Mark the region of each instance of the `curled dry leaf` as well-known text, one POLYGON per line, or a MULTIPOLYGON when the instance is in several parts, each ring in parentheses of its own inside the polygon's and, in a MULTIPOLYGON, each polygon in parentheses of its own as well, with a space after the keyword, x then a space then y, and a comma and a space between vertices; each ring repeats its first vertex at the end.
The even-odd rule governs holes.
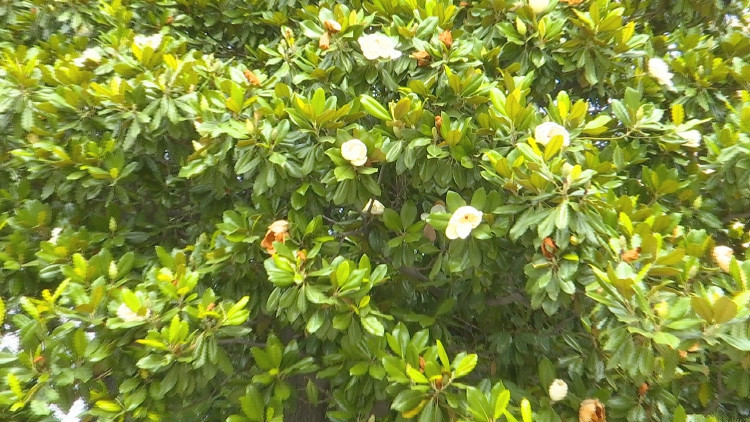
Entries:
POLYGON ((554 241, 554 240, 547 236, 543 241, 541 247, 541 251, 544 256, 547 260, 551 260, 558 249, 558 247, 554 241))
POLYGON ((579 409, 579 422, 606 422, 606 417, 605 408, 604 404, 597 399, 586 399, 581 402, 579 409))
POLYGON ((289 222, 285 220, 277 220, 269 226, 267 231, 260 245, 270 254, 275 254, 276 251, 273 245, 274 242, 284 242, 289 236, 288 227, 289 229, 289 222))
POLYGON ((438 37, 441 42, 445 45, 447 49, 450 49, 453 43, 453 40, 452 35, 450 30, 447 29, 440 33, 438 37))
POLYGON ((335 34, 341 31, 342 27, 341 26, 337 21, 333 20, 326 20, 324 23, 324 27, 328 33, 335 34))

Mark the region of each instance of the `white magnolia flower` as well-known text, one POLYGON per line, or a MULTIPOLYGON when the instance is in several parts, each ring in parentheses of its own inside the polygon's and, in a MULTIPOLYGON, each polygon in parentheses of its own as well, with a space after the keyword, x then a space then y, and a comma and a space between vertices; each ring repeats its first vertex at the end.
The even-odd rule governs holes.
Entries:
POLYGON ((119 318, 125 322, 130 322, 143 321, 147 319, 150 315, 150 310, 146 310, 146 315, 140 316, 124 303, 122 303, 117 309, 116 313, 119 318))
POLYGON ((358 41, 365 57, 370 60, 376 60, 380 58, 391 59, 391 60, 399 58, 402 54, 400 51, 395 48, 397 43, 396 41, 384 34, 380 33, 373 33, 375 34, 364 35, 359 38, 358 41))
POLYGON ((702 137, 700 131, 694 129, 682 132, 678 132, 676 134, 688 142, 683 143, 684 146, 694 148, 699 148, 701 145, 701 139, 702 137))
POLYGON ((541 13, 545 11, 546 11, 549 6, 550 1, 548 0, 529 0, 528 4, 534 13, 537 14, 541 13))
POLYGON ((464 239, 468 237, 472 230, 481 224, 483 215, 483 213, 475 208, 470 206, 462 206, 455 211, 451 217, 448 225, 446 229, 446 236, 450 239, 454 239, 459 238, 464 239))
POLYGON ((88 48, 82 52, 81 56, 73 60, 73 63, 78 67, 85 67, 87 63, 91 62, 98 64, 102 58, 100 54, 96 49, 88 48))
POLYGON ((659 58, 650 58, 648 61, 648 71, 651 76, 658 80, 659 83, 665 85, 669 87, 673 87, 672 78, 674 75, 669 71, 669 67, 665 61, 659 58))
POLYGON ((147 46, 155 50, 161 45, 163 36, 158 33, 150 36, 136 35, 134 39, 134 42, 138 47, 143 48, 147 46))
POLYGON ((446 212, 446 207, 442 204, 439 203, 434 205, 433 206, 428 213, 425 213, 421 214, 421 220, 426 220, 429 216, 431 214, 438 213, 442 213, 446 212))
POLYGON ((360 139, 352 139, 341 144, 341 156, 355 166, 363 166, 367 161, 367 147, 360 139))
POLYGON ((555 379, 551 384, 549 388, 549 395, 552 401, 555 402, 562 400, 566 397, 568 392, 568 387, 564 380, 559 379, 555 379))
POLYGON ((720 268, 725 272, 729 272, 730 268, 731 261, 733 256, 733 251, 730 247, 724 246, 716 246, 713 250, 712 255, 715 261, 720 268))
POLYGON ((384 205, 379 201, 375 199, 370 199, 361 212, 368 212, 373 215, 382 215, 385 209, 384 205))
POLYGON ((570 146, 570 136, 567 130, 562 126, 553 122, 544 122, 536 127, 534 133, 534 137, 537 143, 544 145, 547 145, 551 141, 554 136, 560 135, 563 139, 563 146, 570 146))

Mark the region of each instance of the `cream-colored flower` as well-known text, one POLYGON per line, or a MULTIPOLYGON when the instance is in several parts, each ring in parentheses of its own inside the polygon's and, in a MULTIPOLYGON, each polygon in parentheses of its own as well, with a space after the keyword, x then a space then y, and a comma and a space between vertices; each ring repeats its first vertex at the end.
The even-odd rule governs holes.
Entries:
POLYGON ((553 122, 544 122, 536 127, 534 133, 534 137, 537 143, 544 145, 547 145, 551 141, 554 136, 562 136, 563 140, 563 146, 570 146, 570 136, 567 130, 562 126, 553 122))
POLYGON ((529 0, 528 5, 529 3, 529 6, 535 14, 539 14, 545 11, 546 11, 549 6, 550 1, 548 0, 529 0))
POLYGON ((658 80, 659 83, 666 86, 671 87, 673 86, 672 80, 673 74, 669 71, 669 67, 665 61, 659 58, 650 58, 648 61, 648 71, 651 76, 658 80))
POLYGON ((142 316, 137 313, 124 303, 122 303, 117 309, 116 313, 119 318, 125 322, 129 322, 144 321, 149 317, 151 313, 149 309, 146 310, 146 314, 142 316))
POLYGON ((82 52, 81 56, 73 60, 73 63, 78 67, 82 67, 86 66, 89 62, 99 64, 102 58, 100 54, 97 50, 92 48, 88 48, 82 52))
POLYGON ((451 217, 448 225, 446 229, 446 236, 450 239, 454 239, 459 238, 464 239, 468 237, 473 229, 480 225, 483 217, 483 213, 475 208, 470 206, 462 206, 455 211, 451 217))
POLYGON ((352 139, 341 144, 341 156, 355 166, 361 166, 366 163, 368 158, 366 145, 360 139, 352 139))
POLYGON ((370 199, 361 211, 364 213, 368 212, 373 215, 382 215, 385 209, 384 205, 379 201, 375 199, 370 199))
POLYGON ((373 33, 375 34, 364 35, 359 38, 358 41, 365 57, 370 60, 376 60, 380 58, 389 59, 393 60, 398 58, 403 54, 395 48, 397 43, 396 41, 384 34, 380 33, 373 33))
POLYGON ((713 258, 719 267, 725 272, 729 272, 732 259, 734 251, 729 247, 725 246, 716 246, 713 250, 712 254, 713 258))
POLYGON ((147 46, 150 47, 154 50, 158 49, 162 42, 163 36, 159 33, 148 36, 142 35, 135 35, 134 42, 138 47, 143 48, 147 46))
POLYGON ((692 148, 699 148, 701 145, 701 139, 702 137, 700 131, 694 129, 682 132, 677 132, 677 135, 683 139, 687 141, 683 143, 684 146, 692 148))
POLYGON ((559 379, 555 379, 551 384, 548 392, 550 397, 553 402, 556 402, 562 400, 566 397, 568 392, 568 387, 564 380, 559 379))

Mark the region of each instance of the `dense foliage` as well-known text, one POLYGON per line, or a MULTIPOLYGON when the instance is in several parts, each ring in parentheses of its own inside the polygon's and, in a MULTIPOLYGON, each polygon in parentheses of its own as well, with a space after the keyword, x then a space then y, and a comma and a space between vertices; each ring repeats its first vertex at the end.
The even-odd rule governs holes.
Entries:
POLYGON ((0 0, 0 420, 53 421, 71 411, 85 420, 263 421, 300 420, 369 421, 548 421, 575 420, 583 399, 598 398, 611 420, 676 421, 750 417, 750 312, 748 308, 750 175, 750 7, 746 1, 638 0, 354 0, 349 2, 293 0, 0 0))

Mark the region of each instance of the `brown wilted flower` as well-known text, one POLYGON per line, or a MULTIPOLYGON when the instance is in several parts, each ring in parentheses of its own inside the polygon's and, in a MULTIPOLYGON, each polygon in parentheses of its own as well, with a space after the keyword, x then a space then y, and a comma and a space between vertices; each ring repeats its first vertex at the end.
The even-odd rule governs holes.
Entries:
POLYGON ((584 0, 560 0, 560 2, 563 2, 568 4, 572 6, 575 6, 580 4, 583 3, 584 0))
POLYGON ((466 7, 470 5, 471 4, 467 1, 461 1, 459 4, 460 7, 466 7))
POLYGON ((436 241, 436 231, 433 227, 428 224, 426 224, 423 229, 423 233, 428 240, 433 243, 436 241))
POLYGON ((586 399, 581 402, 579 409, 579 422, 606 422, 605 406, 597 399, 586 399))
POLYGON ((260 86, 261 82, 257 75, 252 71, 248 69, 245 69, 243 73, 248 82, 252 85, 256 86, 260 86))
POLYGON ((621 254, 621 256, 622 260, 628 263, 630 263, 638 259, 640 255, 641 249, 642 248, 638 247, 637 248, 626 251, 621 254))
POLYGON ((547 260, 551 260, 558 249, 558 247, 552 238, 546 237, 543 241, 541 247, 541 251, 544 256, 547 260))
POLYGON ((417 60, 417 63, 419 67, 425 67, 429 65, 431 61, 431 56, 426 51, 422 50, 423 51, 418 51, 411 54, 411 57, 417 60))
POLYGON ((284 242, 289 236, 289 222, 285 220, 277 220, 270 225, 260 245, 270 254, 275 254, 276 252, 272 242, 284 242))
POLYGON ((649 391, 650 387, 648 383, 647 382, 643 382, 639 387, 639 395, 640 397, 644 397, 647 392, 649 391))
POLYGON ((324 27, 328 33, 333 34, 335 34, 341 31, 341 26, 337 21, 333 20, 326 20, 324 23, 324 27))
POLYGON ((453 40, 452 35, 450 30, 447 29, 440 33, 438 37, 441 42, 445 45, 447 49, 450 49, 453 43, 453 40))
POLYGON ((321 36, 319 40, 319 46, 321 50, 328 50, 330 47, 330 36, 328 32, 324 32, 321 36))
POLYGON ((438 116, 435 116, 435 127, 436 127, 438 131, 440 131, 443 123, 443 120, 441 116, 440 115, 436 115, 438 116))

